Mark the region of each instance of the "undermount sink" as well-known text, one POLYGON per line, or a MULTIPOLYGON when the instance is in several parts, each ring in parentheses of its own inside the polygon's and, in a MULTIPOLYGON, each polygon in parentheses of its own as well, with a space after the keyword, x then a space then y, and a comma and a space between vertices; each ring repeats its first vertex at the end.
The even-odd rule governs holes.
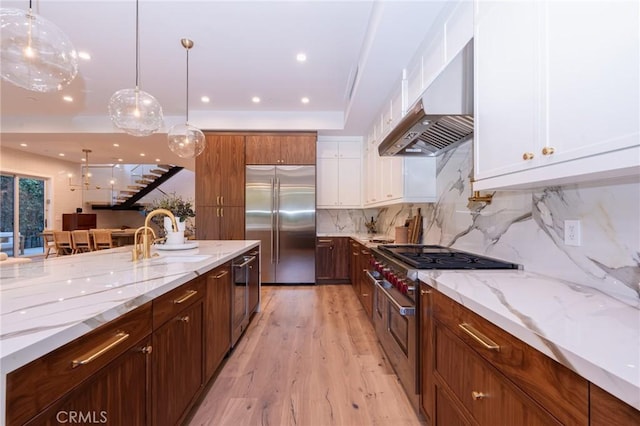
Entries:
POLYGON ((209 259, 213 256, 207 255, 183 255, 185 256, 177 255, 169 255, 167 256, 162 256, 151 258, 152 262, 161 263, 191 263, 204 261, 209 259))

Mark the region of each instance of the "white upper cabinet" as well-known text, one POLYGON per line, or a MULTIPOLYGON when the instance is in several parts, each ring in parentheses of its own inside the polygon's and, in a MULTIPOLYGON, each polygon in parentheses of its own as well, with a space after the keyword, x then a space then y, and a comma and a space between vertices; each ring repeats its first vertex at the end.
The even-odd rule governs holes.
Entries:
POLYGON ((362 138, 319 138, 317 144, 317 161, 316 165, 317 183, 317 208, 361 208, 361 198, 362 188, 361 184, 362 156, 362 138))
POLYGON ((640 26, 640 3, 633 1, 598 1, 570 2, 540 0, 511 2, 477 0, 475 14, 474 63, 475 93, 474 189, 521 188, 582 181, 640 173, 640 44, 638 33, 640 26))

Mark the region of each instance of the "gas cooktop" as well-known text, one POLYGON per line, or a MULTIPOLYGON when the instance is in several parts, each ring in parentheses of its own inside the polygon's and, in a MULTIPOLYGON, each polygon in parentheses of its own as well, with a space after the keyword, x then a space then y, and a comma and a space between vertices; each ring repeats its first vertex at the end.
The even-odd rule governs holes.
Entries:
POLYGON ((433 245, 379 245, 377 248, 383 251, 413 268, 420 269, 518 269, 519 265, 466 252, 441 246, 433 245))

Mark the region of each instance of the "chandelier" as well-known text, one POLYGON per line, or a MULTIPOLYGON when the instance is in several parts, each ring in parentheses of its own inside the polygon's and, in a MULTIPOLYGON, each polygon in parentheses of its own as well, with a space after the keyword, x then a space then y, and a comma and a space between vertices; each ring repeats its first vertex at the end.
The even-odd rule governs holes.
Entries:
POLYGON ((110 99, 108 105, 109 115, 114 125, 130 135, 137 136, 146 136, 150 135, 161 127, 163 123, 163 117, 162 108, 158 101, 150 94, 139 89, 139 5, 137 0, 136 1, 136 49, 135 88, 122 89, 114 93, 110 99))
MULTIPOLYGON (((108 188, 98 185, 92 185, 91 179, 93 175, 90 170, 89 159, 89 154, 93 151, 88 149, 83 149, 82 151, 85 155, 85 159, 84 163, 81 167, 81 179, 80 183, 72 183, 73 174, 69 173, 68 175, 70 191, 75 191, 76 189, 85 190, 95 189, 96 190, 107 189, 111 190, 116 183, 116 181, 113 176, 113 172, 110 180, 109 181, 109 186, 108 188)), ((108 167, 113 169, 112 166, 103 166, 108 167)))
POLYGON ((203 152, 205 147, 205 137, 202 130, 188 124, 189 116, 189 51, 194 45, 194 41, 184 38, 180 41, 186 52, 186 119, 184 124, 177 124, 171 127, 168 133, 168 145, 171 151, 180 157, 185 158, 194 158, 203 152))
POLYGON ((28 11, 12 8, 0 8, 1 58, 0 63, 2 79, 27 90, 39 92, 50 92, 59 90, 70 83, 76 76, 78 71, 78 57, 75 49, 67 35, 54 24, 42 17, 32 12, 32 3, 30 0, 28 11))

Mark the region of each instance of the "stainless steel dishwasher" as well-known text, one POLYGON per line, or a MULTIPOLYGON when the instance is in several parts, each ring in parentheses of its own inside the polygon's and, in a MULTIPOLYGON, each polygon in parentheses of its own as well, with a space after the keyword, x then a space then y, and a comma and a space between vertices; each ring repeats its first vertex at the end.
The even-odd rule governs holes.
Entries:
POLYGON ((233 279, 232 308, 232 338, 231 345, 233 348, 246 328, 249 321, 249 306, 248 297, 250 273, 249 265, 256 260, 256 256, 243 255, 236 258, 232 261, 233 279))

